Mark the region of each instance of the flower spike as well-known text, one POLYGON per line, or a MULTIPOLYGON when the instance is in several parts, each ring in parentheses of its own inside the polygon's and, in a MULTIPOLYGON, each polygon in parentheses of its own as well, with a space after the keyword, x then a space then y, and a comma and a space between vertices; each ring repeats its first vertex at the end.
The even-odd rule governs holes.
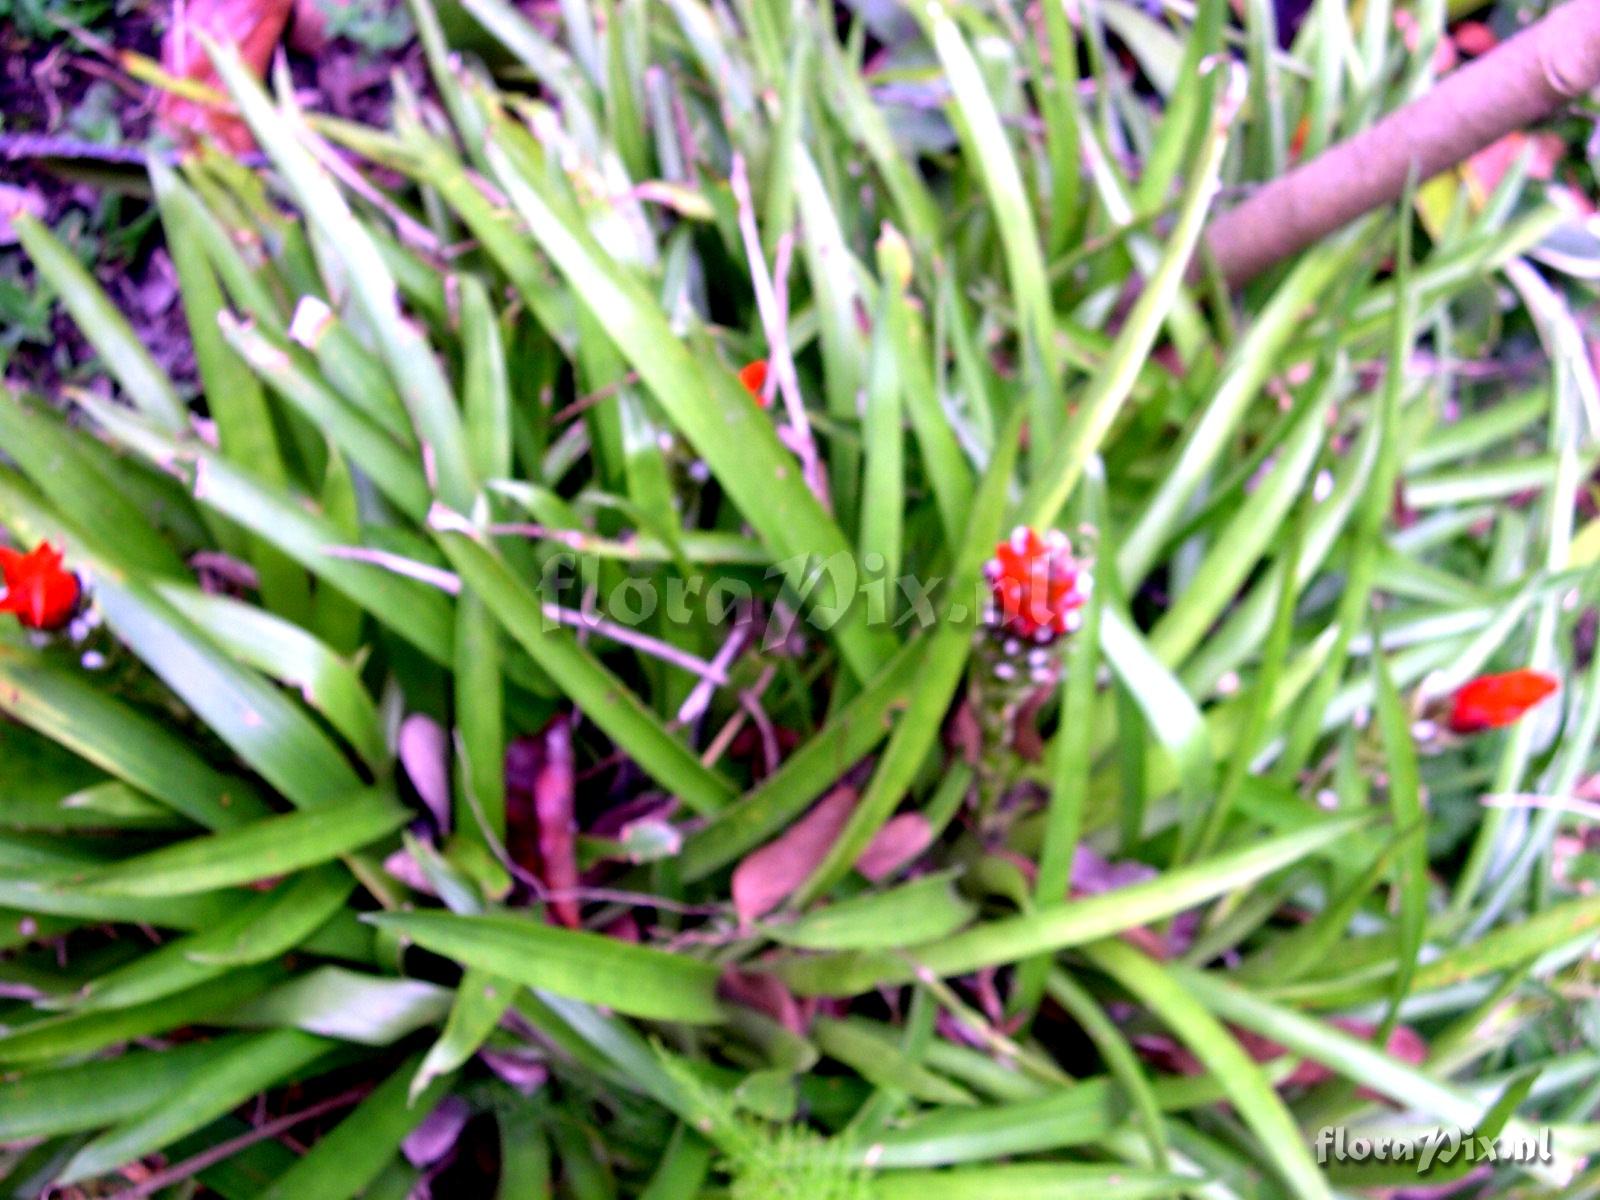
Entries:
POLYGON ((1044 645, 1076 630, 1081 621, 1080 608, 1087 602, 1092 580, 1085 563, 1074 555, 1069 540, 1060 531, 1051 530, 1041 537, 1034 529, 1019 525, 1005 542, 1000 543, 984 570, 990 593, 986 624, 1012 639, 1020 639, 1044 645))

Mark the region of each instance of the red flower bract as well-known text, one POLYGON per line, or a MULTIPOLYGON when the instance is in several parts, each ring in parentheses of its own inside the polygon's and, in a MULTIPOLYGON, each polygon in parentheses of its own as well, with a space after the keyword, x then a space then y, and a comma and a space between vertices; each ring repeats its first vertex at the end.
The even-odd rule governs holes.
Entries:
POLYGON ((768 373, 768 363, 764 360, 755 360, 742 367, 738 373, 739 380, 761 407, 766 407, 769 402, 764 394, 768 373))
POLYGON ((1459 734, 1478 732, 1511 724, 1560 688, 1558 680, 1544 671, 1522 669, 1506 673, 1479 677, 1465 684, 1454 695, 1448 722, 1450 729, 1459 734))
POLYGON ((76 576, 62 567, 62 551, 42 541, 33 551, 24 553, 0 546, 0 569, 3 573, 6 590, 0 601, 0 612, 12 612, 25 627, 43 630, 58 630, 71 619, 77 607, 81 589, 76 576))
POLYGON ((1077 610, 1087 601, 1091 580, 1084 563, 1073 555, 1070 543, 1062 532, 1051 530, 1042 537, 1031 528, 1018 526, 1007 541, 1000 543, 984 570, 990 589, 991 607, 986 619, 990 626, 1015 636, 1044 644, 1076 629, 1082 618, 1077 610))

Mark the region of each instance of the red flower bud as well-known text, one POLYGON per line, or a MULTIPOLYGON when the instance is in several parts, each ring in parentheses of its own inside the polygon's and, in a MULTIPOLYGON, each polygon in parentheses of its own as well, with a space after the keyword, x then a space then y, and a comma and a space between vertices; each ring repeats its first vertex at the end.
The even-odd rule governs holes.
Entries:
POLYGON ((740 381, 759 406, 767 408, 769 401, 765 395, 765 390, 768 374, 768 364, 766 360, 756 360, 745 365, 738 373, 740 381))
POLYGON ((26 554, 0 546, 0 569, 3 573, 6 591, 0 602, 0 612, 14 613, 23 626, 41 630, 58 630, 71 619, 78 605, 82 590, 76 576, 62 567, 62 552, 42 541, 34 550, 26 554))
POLYGON ((1458 734, 1474 733, 1511 724, 1560 688, 1558 680, 1547 673, 1528 668, 1506 673, 1479 677, 1468 682, 1455 693, 1448 721, 1449 729, 1458 734))
POLYGON ((1033 529, 1019 526, 1007 541, 999 544, 992 559, 985 565, 985 576, 989 584, 991 605, 986 620, 990 626, 1017 637, 1044 644, 1076 629, 1082 618, 1077 611, 1087 600, 1092 581, 1084 563, 1073 555, 1070 543, 1060 531, 1050 531, 1042 538, 1033 529))

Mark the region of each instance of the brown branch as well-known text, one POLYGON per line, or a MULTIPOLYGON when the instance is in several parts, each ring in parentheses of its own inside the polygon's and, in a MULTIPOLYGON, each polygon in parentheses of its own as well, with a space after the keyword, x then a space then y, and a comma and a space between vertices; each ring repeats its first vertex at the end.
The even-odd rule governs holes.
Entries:
POLYGON ((1400 198, 1412 168, 1423 181, 1462 161, 1511 132, 1537 122, 1600 85, 1600 0, 1570 0, 1488 53, 1442 78, 1432 90, 1355 136, 1264 186, 1242 203, 1213 221, 1205 238, 1226 279, 1237 286, 1374 208, 1400 198))

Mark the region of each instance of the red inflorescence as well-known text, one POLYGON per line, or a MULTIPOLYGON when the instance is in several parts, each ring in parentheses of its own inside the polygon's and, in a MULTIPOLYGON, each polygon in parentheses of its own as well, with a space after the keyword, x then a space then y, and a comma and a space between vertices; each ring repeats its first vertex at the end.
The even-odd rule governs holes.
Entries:
POLYGON ((768 373, 768 363, 764 360, 755 360, 742 367, 738 373, 740 381, 755 400, 762 407, 767 407, 769 402, 765 395, 765 390, 768 373))
POLYGON ((81 590, 77 577, 62 566, 62 551, 42 541, 33 551, 24 553, 0 546, 0 570, 3 574, 6 590, 0 601, 0 612, 14 613, 23 626, 40 630, 57 630, 69 622, 78 606, 81 590))
POLYGON ((1042 537, 1031 528, 1018 526, 1007 541, 1000 543, 984 570, 990 589, 991 606, 986 619, 990 626, 1017 637, 1045 644, 1076 629, 1082 619, 1079 610, 1087 600, 1092 580, 1084 562, 1075 557, 1066 535, 1052 529, 1042 537))
POLYGON ((1511 725, 1532 708, 1559 689, 1559 680, 1547 673, 1529 668, 1501 674, 1478 677, 1463 685, 1454 695, 1448 722, 1450 729, 1460 735, 1511 725))

